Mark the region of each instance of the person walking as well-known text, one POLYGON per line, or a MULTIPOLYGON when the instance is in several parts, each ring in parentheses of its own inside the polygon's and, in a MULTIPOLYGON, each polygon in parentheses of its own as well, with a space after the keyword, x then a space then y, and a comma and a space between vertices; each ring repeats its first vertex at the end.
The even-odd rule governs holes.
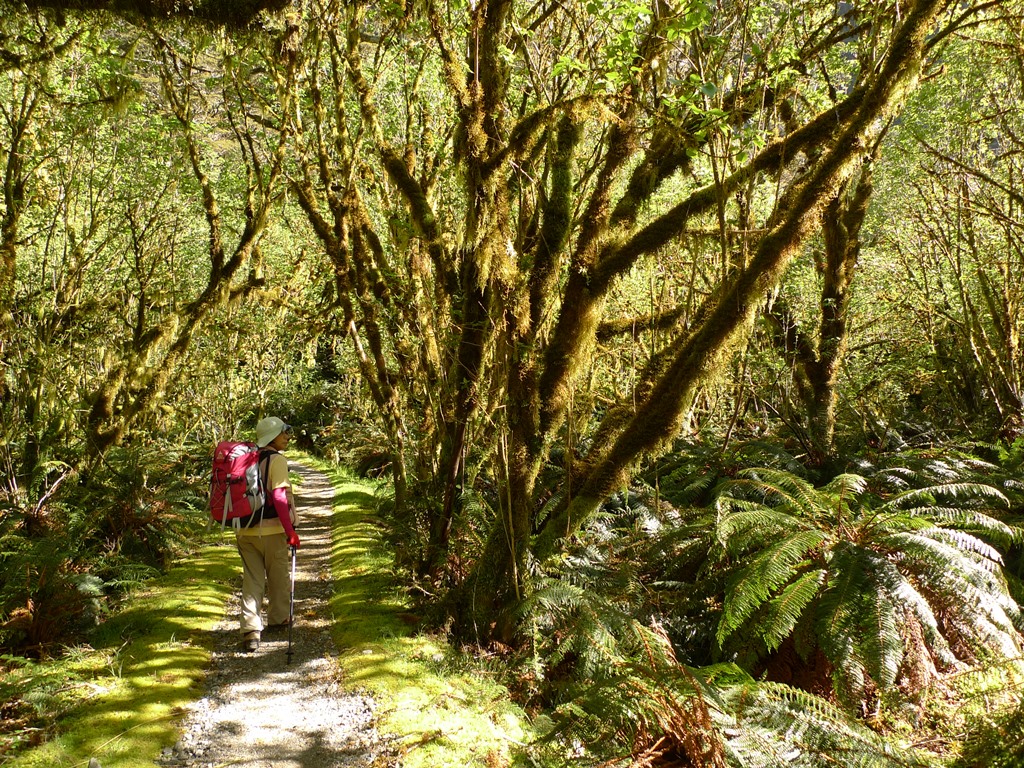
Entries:
POLYGON ((264 595, 268 600, 266 630, 286 629, 290 620, 290 584, 289 555, 291 548, 299 548, 300 541, 295 529, 298 520, 293 491, 289 480, 287 459, 282 454, 290 442, 292 427, 279 418, 271 416, 260 420, 256 428, 256 443, 260 451, 258 470, 266 480, 267 500, 262 510, 255 513, 247 526, 236 529, 236 543, 243 565, 240 626, 243 651, 252 652, 258 649, 264 628, 261 612, 264 595))

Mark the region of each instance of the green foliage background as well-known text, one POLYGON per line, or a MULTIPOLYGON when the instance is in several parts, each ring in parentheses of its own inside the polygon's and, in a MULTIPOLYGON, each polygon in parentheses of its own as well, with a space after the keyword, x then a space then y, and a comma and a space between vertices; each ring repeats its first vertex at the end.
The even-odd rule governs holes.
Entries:
POLYGON ((21 674, 117 627, 127 595, 203 545, 208 455, 217 439, 247 436, 258 418, 273 413, 298 426, 300 445, 325 460, 391 479, 378 510, 405 587, 430 626, 508 663, 510 693, 535 716, 546 759, 622 760, 730 765, 751 759, 809 765, 843 746, 863 765, 980 764, 1016 738, 1010 726, 1019 704, 1021 452, 1024 284, 1021 3, 939 5, 921 59, 922 81, 896 115, 880 116, 831 202, 840 214, 861 189, 871 202, 844 251, 853 276, 836 299, 829 265, 838 235, 820 215, 769 285, 745 295, 745 313, 659 409, 649 396, 723 294, 748 271, 794 195, 833 148, 830 132, 774 165, 763 157, 825 114, 841 121, 847 98, 882 72, 904 21, 929 3, 870 9, 808 0, 782 8, 762 3, 303 3, 242 30, 172 20, 0 8, 0 166, 5 174, 0 236, 0 647, 13 680, 8 707, 25 707, 21 674), (1002 714, 984 715, 971 676, 985 669, 1002 714), (830 352, 838 350, 825 397, 814 400, 807 385, 830 352), (637 448, 611 472, 615 447, 635 431, 637 448), (710 203, 689 218, 673 207, 707 192, 710 203), (931 755, 894 747, 905 742, 940 744, 931 755), (653 248, 644 240, 672 225, 674 236, 653 248))

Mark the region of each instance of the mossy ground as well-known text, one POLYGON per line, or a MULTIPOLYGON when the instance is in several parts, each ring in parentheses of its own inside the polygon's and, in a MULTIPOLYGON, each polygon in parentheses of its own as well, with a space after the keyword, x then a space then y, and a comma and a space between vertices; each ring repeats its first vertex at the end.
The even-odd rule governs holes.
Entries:
MULTIPOLYGON (((0 756, 1 768, 84 768, 93 756, 106 768, 152 768, 159 753, 177 739, 176 724, 185 707, 199 696, 210 655, 211 630, 223 616, 226 602, 239 580, 237 553, 226 537, 183 562, 139 592, 91 638, 91 645, 75 648, 59 659, 36 665, 8 658, 0 694, 32 699, 56 719, 45 734, 25 732, 23 738, 47 737, 42 745, 0 756)), ((334 519, 335 635, 348 688, 370 692, 378 702, 379 730, 393 738, 406 768, 521 765, 518 746, 530 740, 526 718, 510 701, 505 689, 482 669, 447 665, 453 654, 441 639, 414 632, 404 619, 409 611, 396 587, 389 557, 372 516, 373 487, 330 467, 310 461, 329 474, 337 490, 334 519)))
POLYGON ((175 722, 184 707, 198 696, 204 669, 210 657, 209 630, 223 617, 224 605, 236 582, 237 556, 233 547, 210 546, 133 595, 127 605, 101 627, 89 645, 71 649, 59 659, 40 664, 18 665, 4 682, 56 718, 45 744, 0 761, 4 768, 70 768, 87 765, 92 756, 108 768, 151 768, 158 753, 176 740, 175 722))
POLYGON ((429 768, 527 765, 521 749, 531 739, 529 726, 523 712, 512 703, 506 689, 480 665, 447 663, 455 654, 442 639, 414 631, 410 626, 408 605, 397 590, 389 554, 382 546, 375 522, 367 513, 373 502, 371 488, 327 467, 318 467, 331 475, 337 494, 335 498, 333 568, 336 586, 334 602, 334 635, 348 687, 367 691, 378 700, 379 730, 395 738, 405 768, 429 768))

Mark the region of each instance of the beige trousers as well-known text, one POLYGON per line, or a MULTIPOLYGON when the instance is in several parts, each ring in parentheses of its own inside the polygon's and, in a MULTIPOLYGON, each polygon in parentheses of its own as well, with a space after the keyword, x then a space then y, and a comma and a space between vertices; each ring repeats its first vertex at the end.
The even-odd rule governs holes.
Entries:
POLYGON ((285 533, 281 532, 263 536, 257 535, 236 536, 236 544, 243 563, 240 628, 243 635, 249 632, 262 630, 264 625, 261 619, 261 608, 264 596, 268 597, 267 626, 285 623, 289 618, 290 584, 290 556, 285 533))

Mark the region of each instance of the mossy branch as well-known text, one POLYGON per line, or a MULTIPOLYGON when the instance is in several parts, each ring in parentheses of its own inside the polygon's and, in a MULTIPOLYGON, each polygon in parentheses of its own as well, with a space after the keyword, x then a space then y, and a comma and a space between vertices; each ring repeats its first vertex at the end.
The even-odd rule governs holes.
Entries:
POLYGON ((589 469, 576 500, 550 519, 536 541, 536 552, 541 558, 553 551, 557 539, 575 530, 615 488, 621 487, 636 461, 645 454, 655 452, 675 435, 699 384, 717 373, 731 353, 732 347, 751 322, 759 300, 772 287, 817 222, 822 211, 862 157, 875 122, 892 116, 917 82, 927 33, 944 4, 941 0, 925 0, 912 8, 895 36, 888 56, 874 79, 864 90, 861 101, 831 141, 821 137, 828 149, 801 180, 786 192, 748 268, 736 273, 706 303, 702 324, 674 348, 672 361, 614 442, 596 444, 584 463, 589 469))

